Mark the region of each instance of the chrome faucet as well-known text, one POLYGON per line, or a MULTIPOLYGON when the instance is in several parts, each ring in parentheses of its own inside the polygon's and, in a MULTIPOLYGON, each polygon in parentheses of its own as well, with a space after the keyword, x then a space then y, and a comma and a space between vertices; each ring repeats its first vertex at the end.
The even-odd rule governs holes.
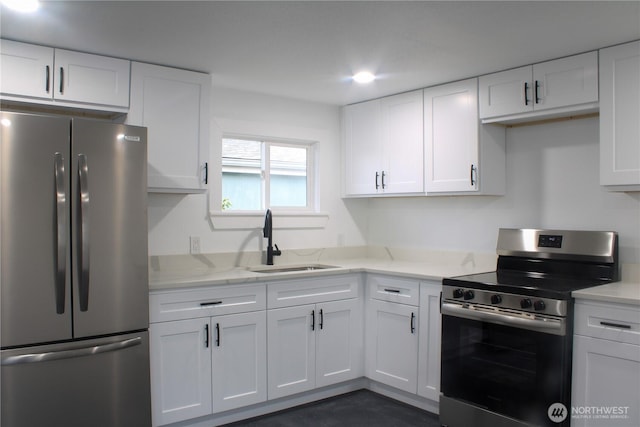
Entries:
POLYGON ((275 245, 275 249, 274 251, 272 240, 273 236, 272 225, 272 214, 270 209, 266 209, 265 222, 263 230, 263 234, 265 238, 268 238, 267 253, 267 258, 266 265, 273 265, 273 257, 282 255, 277 245, 275 245))

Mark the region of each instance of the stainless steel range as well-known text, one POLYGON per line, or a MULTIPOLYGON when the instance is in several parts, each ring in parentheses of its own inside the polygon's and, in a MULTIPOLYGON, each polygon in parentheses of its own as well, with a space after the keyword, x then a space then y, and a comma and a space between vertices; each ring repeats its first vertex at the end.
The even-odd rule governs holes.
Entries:
POLYGON ((570 426, 573 307, 572 291, 618 280, 618 235, 614 232, 521 229, 500 229, 497 244, 497 271, 443 279, 442 310, 442 359, 440 413, 440 424, 449 427, 490 426, 570 426))

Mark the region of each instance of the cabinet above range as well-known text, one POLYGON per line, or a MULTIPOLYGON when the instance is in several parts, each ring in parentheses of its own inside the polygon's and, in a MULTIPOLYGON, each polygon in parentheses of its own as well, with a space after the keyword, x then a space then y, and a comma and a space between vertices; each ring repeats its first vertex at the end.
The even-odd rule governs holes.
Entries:
POLYGON ((572 114, 584 114, 598 111, 598 52, 594 51, 582 54, 535 64, 481 76, 479 78, 479 113, 483 123, 513 123, 565 116, 572 114))

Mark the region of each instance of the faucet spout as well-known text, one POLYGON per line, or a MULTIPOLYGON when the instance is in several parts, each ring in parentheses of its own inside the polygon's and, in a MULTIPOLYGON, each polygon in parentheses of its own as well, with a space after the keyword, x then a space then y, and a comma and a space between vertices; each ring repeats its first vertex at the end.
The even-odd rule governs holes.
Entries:
POLYGON ((273 257, 282 255, 277 245, 275 245, 275 249, 274 251, 273 244, 272 215, 271 209, 267 209, 265 216, 265 221, 263 229, 263 237, 268 238, 267 251, 267 256, 266 265, 273 265, 273 257))

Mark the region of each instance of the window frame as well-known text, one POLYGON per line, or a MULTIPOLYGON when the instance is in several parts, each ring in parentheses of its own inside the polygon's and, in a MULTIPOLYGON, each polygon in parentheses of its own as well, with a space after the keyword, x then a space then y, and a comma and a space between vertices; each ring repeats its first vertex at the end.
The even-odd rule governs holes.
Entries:
POLYGON ((319 192, 317 174, 317 141, 262 136, 230 133, 224 133, 221 138, 221 144, 226 139, 233 139, 259 142, 261 146, 260 174, 261 178, 261 209, 234 209, 222 210, 222 176, 224 172, 223 157, 221 152, 220 159, 220 211, 224 214, 249 215, 253 213, 263 213, 266 209, 270 209, 274 212, 280 212, 290 214, 301 214, 318 213, 318 202, 316 196, 319 192), (306 152, 306 199, 305 206, 271 206, 271 174, 270 149, 274 146, 281 147, 304 148, 306 152))

